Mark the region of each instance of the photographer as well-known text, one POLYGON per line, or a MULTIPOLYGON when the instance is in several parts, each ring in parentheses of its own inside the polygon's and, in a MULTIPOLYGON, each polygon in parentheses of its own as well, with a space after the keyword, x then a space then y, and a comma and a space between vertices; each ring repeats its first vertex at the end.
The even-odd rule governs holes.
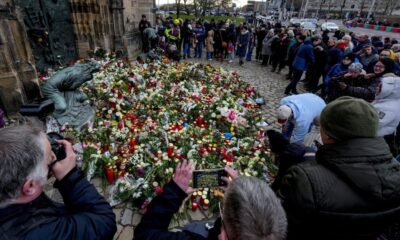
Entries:
POLYGON ((111 239, 116 231, 115 216, 110 206, 96 190, 86 179, 83 174, 76 166, 76 156, 69 141, 61 140, 57 142, 65 148, 66 159, 56 159, 47 136, 43 132, 41 128, 31 123, 19 126, 0 129, 0 235, 2 239, 111 239), (60 191, 65 205, 54 202, 47 197, 43 192, 44 187, 51 173, 56 179, 54 186, 60 191))
POLYGON ((353 63, 349 66, 347 74, 346 72, 336 77, 333 77, 329 83, 329 89, 333 91, 331 91, 328 96, 328 101, 330 102, 342 96, 349 96, 363 99, 371 103, 375 98, 380 82, 379 73, 371 74, 367 75, 363 69, 361 63, 353 63))
POLYGON ((233 180, 227 188, 222 205, 221 218, 217 220, 207 237, 188 231, 178 232, 169 232, 168 227, 172 218, 173 214, 177 212, 182 203, 187 196, 194 191, 189 185, 189 182, 192 178, 194 168, 191 161, 185 161, 177 166, 173 179, 164 188, 164 192, 153 199, 148 208, 140 223, 135 230, 135 240, 160 240, 164 239, 185 240, 189 240, 193 239, 200 240, 208 239, 217 240, 249 240, 272 239, 277 240, 285 238, 287 225, 285 214, 279 201, 276 196, 266 183, 254 177, 238 177, 236 171, 226 166, 225 170, 233 180))

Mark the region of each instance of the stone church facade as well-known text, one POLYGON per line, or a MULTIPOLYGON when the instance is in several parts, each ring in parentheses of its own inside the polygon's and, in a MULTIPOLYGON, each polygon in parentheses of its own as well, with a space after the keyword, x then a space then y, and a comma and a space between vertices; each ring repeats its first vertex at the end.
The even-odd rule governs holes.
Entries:
POLYGON ((154 4, 153 0, 41 0, 34 1, 19 0, 1 0, 0 5, 0 107, 10 114, 18 112, 21 105, 41 96, 37 76, 37 71, 44 71, 49 68, 71 63, 78 59, 87 57, 89 52, 101 47, 107 51, 125 53, 128 57, 133 58, 135 52, 140 51, 140 35, 137 29, 141 14, 148 14, 148 19, 152 21, 151 11, 154 4), (128 15, 131 19, 127 21, 128 15))
POLYGON ((7 113, 12 113, 17 112, 22 104, 36 98, 39 93, 39 85, 32 52, 28 39, 25 27, 21 15, 18 14, 7 0, 5 5, 0 6, 0 107, 7 113))

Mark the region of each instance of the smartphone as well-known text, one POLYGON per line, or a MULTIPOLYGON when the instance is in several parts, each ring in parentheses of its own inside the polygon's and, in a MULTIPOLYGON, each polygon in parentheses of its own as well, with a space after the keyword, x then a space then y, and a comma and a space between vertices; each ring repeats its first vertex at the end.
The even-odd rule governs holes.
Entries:
POLYGON ((222 167, 218 169, 197 170, 193 171, 193 187, 196 188, 206 188, 222 186, 226 186, 227 184, 222 178, 224 175, 226 178, 227 174, 226 172, 222 167))

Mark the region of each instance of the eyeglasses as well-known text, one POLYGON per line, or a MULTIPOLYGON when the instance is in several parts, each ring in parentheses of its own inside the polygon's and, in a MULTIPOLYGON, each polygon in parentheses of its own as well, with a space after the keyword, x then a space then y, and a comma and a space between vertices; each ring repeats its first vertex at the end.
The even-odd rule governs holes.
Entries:
POLYGON ((228 235, 228 232, 226 227, 224 223, 223 216, 223 208, 220 201, 219 203, 218 203, 218 204, 220 216, 221 218, 221 223, 223 227, 225 230, 226 236, 228 240, 230 239, 228 235))

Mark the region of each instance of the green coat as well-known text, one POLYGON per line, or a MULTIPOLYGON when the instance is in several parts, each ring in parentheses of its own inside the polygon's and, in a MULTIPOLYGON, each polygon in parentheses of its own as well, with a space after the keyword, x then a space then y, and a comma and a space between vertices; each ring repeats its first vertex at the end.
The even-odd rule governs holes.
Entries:
POLYGON ((283 180, 281 188, 277 192, 281 198, 288 217, 289 227, 289 234, 288 239, 353 239, 372 239, 381 233, 383 229, 387 227, 396 220, 400 220, 400 163, 393 158, 385 141, 381 138, 366 138, 362 139, 353 139, 346 142, 322 146, 317 152, 316 159, 296 165, 289 169, 283 180))

